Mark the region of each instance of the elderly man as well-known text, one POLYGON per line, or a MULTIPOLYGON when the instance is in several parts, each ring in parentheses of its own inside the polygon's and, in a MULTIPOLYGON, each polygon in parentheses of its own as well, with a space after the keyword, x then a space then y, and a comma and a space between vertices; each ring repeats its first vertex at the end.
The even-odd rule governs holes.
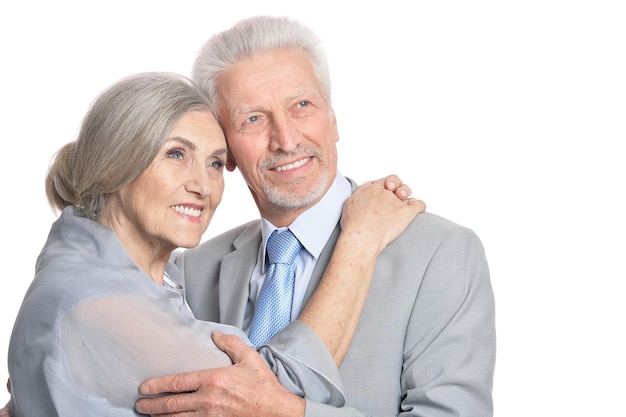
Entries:
MULTIPOLYGON (((290 229, 304 246, 296 261, 296 281, 291 302, 291 319, 296 318, 318 283, 338 236, 341 205, 357 185, 338 171, 336 142, 340 140, 330 95, 330 79, 326 59, 317 36, 306 27, 290 19, 259 16, 239 22, 229 30, 215 35, 204 45, 193 67, 193 77, 212 101, 214 112, 224 129, 230 151, 228 169, 239 168, 257 204, 262 219, 240 226, 184 253, 180 263, 185 273, 189 304, 198 318, 236 325, 255 335, 257 331, 256 316, 261 314, 266 264, 264 243, 275 229, 290 229)), ((259 363, 237 362, 242 347, 232 340, 221 345, 238 366, 149 380, 140 387, 143 394, 180 393, 138 401, 137 410, 148 414, 181 413, 185 415, 264 416, 478 416, 492 416, 492 387, 495 358, 495 324, 494 301, 486 258, 480 240, 471 230, 427 212, 415 219, 405 232, 379 256, 373 281, 355 336, 339 369, 348 401, 341 409, 293 396, 282 388, 259 363)))

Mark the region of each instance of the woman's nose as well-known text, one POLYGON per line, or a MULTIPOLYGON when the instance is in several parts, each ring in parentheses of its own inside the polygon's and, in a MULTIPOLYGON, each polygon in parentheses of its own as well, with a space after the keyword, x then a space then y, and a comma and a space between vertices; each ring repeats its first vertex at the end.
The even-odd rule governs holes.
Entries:
POLYGON ((194 193, 203 198, 209 195, 211 191, 211 182, 207 171, 205 167, 201 166, 195 166, 192 170, 192 175, 186 183, 186 191, 194 193))

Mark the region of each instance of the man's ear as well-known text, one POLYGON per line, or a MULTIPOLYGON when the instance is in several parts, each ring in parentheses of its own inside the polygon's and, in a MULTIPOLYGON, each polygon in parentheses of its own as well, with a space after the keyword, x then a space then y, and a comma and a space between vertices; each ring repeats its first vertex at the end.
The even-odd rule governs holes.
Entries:
POLYGON ((331 108, 330 111, 331 124, 334 130, 335 134, 335 142, 338 142, 339 140, 339 133, 337 124, 337 120, 335 114, 334 109, 331 108))
POLYGON ((226 164, 226 169, 230 172, 234 171, 235 170, 237 166, 235 162, 231 160, 228 160, 226 164))
POLYGON ((226 169, 230 172, 234 171, 236 169, 237 165, 232 154, 231 154, 229 150, 228 153, 226 163, 226 169))

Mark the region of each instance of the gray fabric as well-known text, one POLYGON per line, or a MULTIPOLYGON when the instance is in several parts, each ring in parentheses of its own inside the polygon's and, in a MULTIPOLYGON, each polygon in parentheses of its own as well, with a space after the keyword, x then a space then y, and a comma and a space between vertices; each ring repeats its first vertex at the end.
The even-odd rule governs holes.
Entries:
MULTIPOLYGON (((215 330, 237 335, 250 344, 243 332, 235 327, 196 320, 184 302, 183 290, 158 285, 142 272, 128 255, 112 230, 75 214, 73 208, 67 208, 53 225, 47 242, 38 259, 35 278, 26 295, 16 321, 9 349, 9 369, 12 386, 11 409, 14 416, 135 416, 134 403, 139 398, 138 385, 147 378, 188 371, 230 365, 230 359, 215 347, 210 336, 215 330)), ((258 349, 261 355, 286 387, 296 394, 305 395, 300 384, 305 380, 307 397, 339 405, 344 403, 338 372, 330 355, 319 338, 304 324, 294 321, 275 342, 258 349)), ((166 269, 172 281, 181 282, 176 265, 171 261, 166 269)))
MULTIPOLYGON (((364 416, 487 417, 493 415, 491 394, 495 361, 495 324, 494 301, 484 249, 478 237, 471 230, 430 213, 419 215, 399 238, 387 247, 378 259, 374 279, 354 338, 340 371, 347 397, 346 407, 338 408, 307 400, 306 416, 364 416)), ((260 221, 254 221, 227 232, 185 253, 178 262, 183 267, 190 306, 198 318, 242 326, 250 279, 260 242, 260 221)), ((339 233, 338 225, 321 256, 307 293, 307 300, 311 296, 331 255, 339 233)))

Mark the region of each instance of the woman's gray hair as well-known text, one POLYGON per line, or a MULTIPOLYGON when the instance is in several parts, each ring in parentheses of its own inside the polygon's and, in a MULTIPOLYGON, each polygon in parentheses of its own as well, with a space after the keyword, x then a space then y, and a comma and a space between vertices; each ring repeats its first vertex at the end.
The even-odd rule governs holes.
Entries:
POLYGON ((200 88, 209 98, 213 109, 216 113, 220 100, 217 94, 216 79, 222 72, 228 69, 242 59, 259 53, 276 50, 298 50, 304 52, 309 58, 317 78, 320 83, 330 105, 331 102, 331 84, 327 57, 321 39, 310 28, 295 20, 285 17, 256 16, 239 22, 229 29, 212 36, 202 47, 194 63, 192 71, 192 78, 200 88))
POLYGON ((96 221, 104 206, 106 196, 119 190, 137 178, 153 161, 174 126, 183 115, 194 110, 210 111, 209 101, 191 80, 179 74, 160 72, 148 72, 130 76, 119 81, 100 94, 95 100, 83 120, 77 140, 66 145, 58 151, 48 171, 46 182, 46 195, 53 209, 61 210, 68 206, 77 206, 85 217, 96 221))

